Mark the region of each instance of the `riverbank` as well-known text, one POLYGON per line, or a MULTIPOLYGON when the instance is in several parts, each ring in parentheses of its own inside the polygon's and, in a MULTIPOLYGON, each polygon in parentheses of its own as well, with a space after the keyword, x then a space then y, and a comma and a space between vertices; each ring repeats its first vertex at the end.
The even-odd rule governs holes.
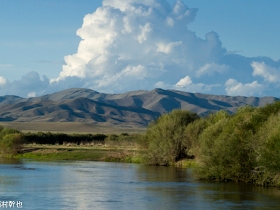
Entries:
POLYGON ((72 146, 74 145, 66 146, 68 145, 39 145, 27 144, 23 148, 21 152, 15 157, 17 158, 32 159, 42 161, 57 161, 61 160, 84 161, 95 161, 116 162, 139 163, 143 162, 140 157, 142 150, 137 148, 129 147, 124 147, 120 146, 116 147, 110 147, 102 144, 98 145, 85 146, 83 145, 79 146, 79 145, 72 146))
MULTIPOLYGON (((92 161, 115 162, 145 164, 145 160, 144 156, 145 150, 134 146, 108 146, 103 144, 86 146, 84 145, 49 145, 29 144, 25 144, 21 152, 14 157, 21 159, 29 159, 39 161, 92 161)), ((195 160, 188 159, 184 159, 175 163, 175 167, 189 168, 195 166, 195 160)))

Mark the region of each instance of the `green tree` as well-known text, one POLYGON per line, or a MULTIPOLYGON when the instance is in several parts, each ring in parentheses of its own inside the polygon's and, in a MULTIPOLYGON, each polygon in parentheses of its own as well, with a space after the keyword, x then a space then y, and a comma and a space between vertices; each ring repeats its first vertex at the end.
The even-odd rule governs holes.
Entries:
POLYGON ((254 149, 256 152, 256 156, 257 164, 253 172, 254 182, 261 185, 273 185, 280 186, 280 117, 279 113, 275 115, 273 113, 258 131, 255 137, 256 143, 254 149))
MULTIPOLYGON (((185 130, 185 139, 184 141, 186 146, 188 155, 198 157, 197 153, 200 149, 199 138, 203 131, 208 127, 213 125, 219 121, 223 119, 227 119, 231 116, 226 112, 227 111, 221 110, 218 112, 209 114, 209 115, 203 118, 198 119, 193 122, 188 124, 185 130)), ((214 139, 207 139, 211 141, 214 139)))
POLYGON ((199 147, 200 149, 198 153, 200 164, 198 171, 201 178, 210 179, 222 180, 245 181, 249 181, 251 177, 251 172, 255 165, 255 153, 252 145, 254 122, 252 121, 255 109, 251 107, 244 107, 239 109, 237 113, 228 118, 224 118, 218 117, 219 120, 205 129, 199 137, 199 147))
POLYGON ((186 149, 187 144, 184 141, 184 134, 186 126, 197 119, 199 119, 198 115, 189 111, 176 109, 169 113, 165 114, 161 116, 155 121, 149 125, 146 133, 146 137, 148 142, 148 159, 150 164, 163 165, 167 165, 172 164, 176 161, 186 156, 186 149))
POLYGON ((19 133, 8 133, 3 136, 1 140, 0 138, 0 153, 5 156, 8 155, 14 155, 16 154, 22 149, 23 141, 22 135, 19 133))

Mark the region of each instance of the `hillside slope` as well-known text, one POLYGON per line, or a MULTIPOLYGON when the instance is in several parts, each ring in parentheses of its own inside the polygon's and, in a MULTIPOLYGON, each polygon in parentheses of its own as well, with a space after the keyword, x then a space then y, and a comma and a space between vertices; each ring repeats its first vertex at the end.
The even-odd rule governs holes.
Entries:
POLYGON ((272 103, 279 98, 269 97, 258 98, 256 97, 235 97, 216 95, 211 95, 196 93, 191 93, 173 90, 155 89, 151 91, 134 91, 121 94, 110 94, 100 93, 90 89, 78 88, 74 88, 38 97, 28 98, 22 98, 15 96, 4 96, 0 97, 0 121, 15 122, 79 122, 95 124, 131 126, 138 126, 143 127, 161 115, 174 109, 185 109, 202 115, 224 109, 232 113, 236 111, 238 107, 247 105, 256 106, 263 106, 268 103, 272 103))

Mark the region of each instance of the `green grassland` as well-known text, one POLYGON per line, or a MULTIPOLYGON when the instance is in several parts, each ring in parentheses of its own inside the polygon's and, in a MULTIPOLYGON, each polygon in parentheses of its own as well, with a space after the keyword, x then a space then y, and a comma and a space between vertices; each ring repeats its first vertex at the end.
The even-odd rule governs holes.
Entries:
POLYGON ((23 135, 24 143, 20 152, 14 157, 21 158, 48 161, 71 160, 84 160, 97 161, 138 163, 143 162, 140 156, 142 149, 137 146, 135 136, 145 134, 145 128, 123 127, 90 124, 75 122, 0 122, 0 127, 13 133, 13 131, 19 132, 23 135), (76 142, 51 143, 41 144, 44 140, 49 141, 55 139, 64 138, 67 137, 75 137, 74 140, 84 138, 85 141, 74 143, 76 142), (95 140, 91 139, 87 141, 88 135, 91 137, 101 135, 106 137, 106 143, 104 139, 98 140, 100 139, 95 140))
POLYGON ((141 161, 140 154, 141 152, 135 148, 127 147, 109 147, 104 145, 88 146, 81 146, 75 145, 77 146, 53 145, 32 145, 26 144, 23 149, 21 153, 16 155, 17 158, 31 159, 45 161, 58 161, 63 160, 78 161, 76 160, 83 161, 96 161, 115 162, 119 162, 140 163, 141 161))

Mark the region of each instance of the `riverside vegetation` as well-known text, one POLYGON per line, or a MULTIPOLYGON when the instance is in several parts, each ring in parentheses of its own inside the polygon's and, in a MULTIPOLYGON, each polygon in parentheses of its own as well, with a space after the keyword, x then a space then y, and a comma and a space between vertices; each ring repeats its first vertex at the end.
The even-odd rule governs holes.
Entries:
POLYGON ((1 155, 15 155, 20 151, 19 157, 33 157, 37 158, 49 155, 42 152, 44 148, 52 149, 56 148, 56 156, 50 152, 50 159, 80 159, 114 161, 135 162, 157 165, 175 165, 182 162, 193 167, 199 179, 222 181, 249 182, 259 185, 280 187, 280 100, 264 107, 241 107, 234 115, 222 110, 204 117, 200 117, 194 113, 182 110, 175 110, 161 116, 149 125, 145 135, 123 133, 119 135, 113 134, 109 135, 99 134, 94 135, 88 134, 74 134, 70 135, 47 133, 22 133, 13 129, 1 128, 0 137, 1 155), (39 153, 22 150, 22 143, 28 144, 30 149, 40 148, 39 153), (41 147, 37 146, 44 143, 41 147), (80 148, 76 149, 78 144, 80 148))

